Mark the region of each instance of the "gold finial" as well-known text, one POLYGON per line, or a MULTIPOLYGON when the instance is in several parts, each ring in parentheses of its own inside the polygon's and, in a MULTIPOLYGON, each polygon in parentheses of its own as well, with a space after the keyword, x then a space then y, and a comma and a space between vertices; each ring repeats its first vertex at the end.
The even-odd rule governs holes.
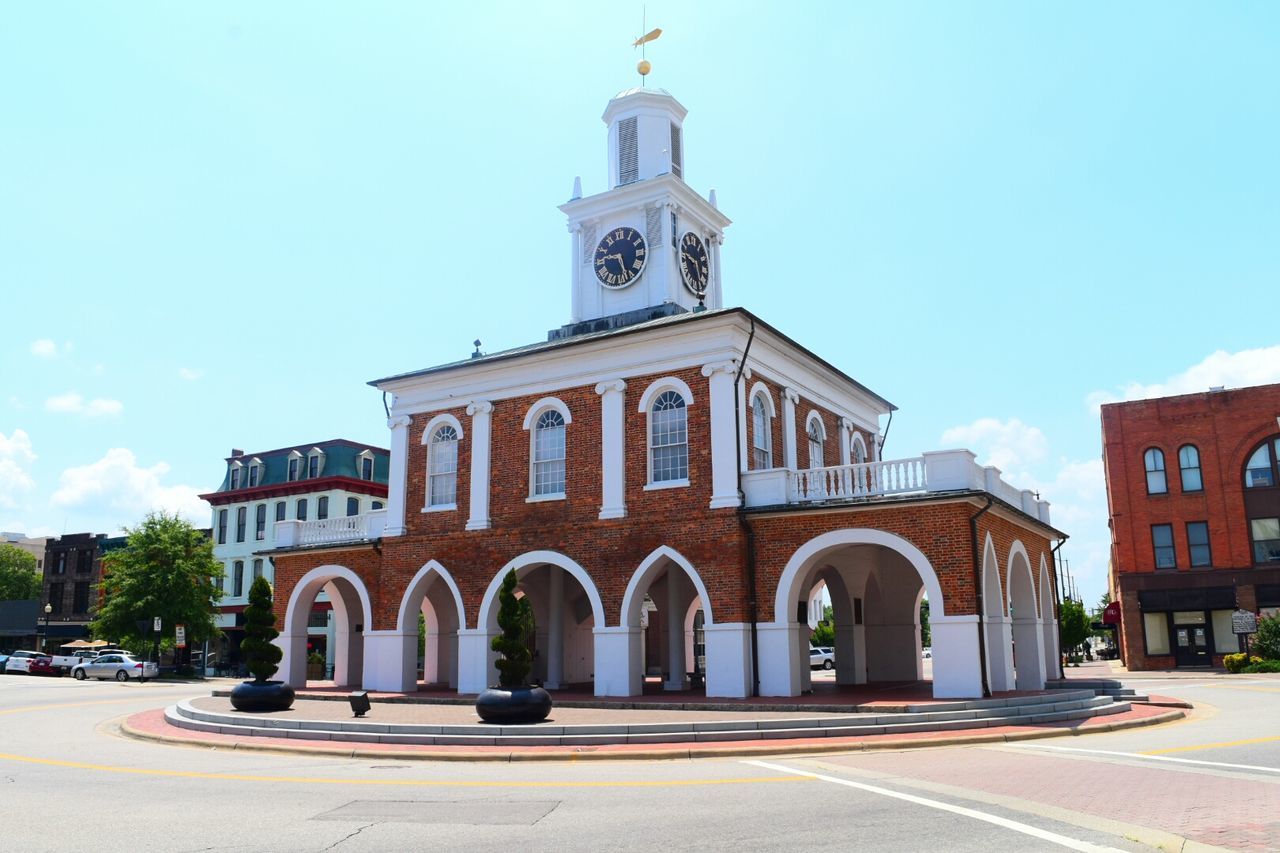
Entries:
MULTIPOLYGON (((643 87, 645 77, 650 73, 652 66, 645 58, 644 47, 647 43, 655 40, 661 36, 662 32, 661 28, 655 28, 636 39, 633 43, 633 47, 640 47, 642 52, 642 57, 640 61, 637 65, 637 70, 641 77, 641 86, 643 87)), ((644 11, 642 11, 642 31, 645 27, 644 11)))

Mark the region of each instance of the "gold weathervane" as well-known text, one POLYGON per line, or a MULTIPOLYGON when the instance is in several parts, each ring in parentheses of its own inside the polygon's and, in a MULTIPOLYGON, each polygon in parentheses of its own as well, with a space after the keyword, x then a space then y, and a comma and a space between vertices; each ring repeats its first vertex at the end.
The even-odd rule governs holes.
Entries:
MULTIPOLYGON (((663 31, 659 28, 655 28, 637 39, 633 43, 633 47, 640 47, 642 52, 642 57, 640 61, 637 65, 637 70, 641 76, 641 85, 643 86, 645 76, 649 74, 651 70, 651 64, 645 59, 644 46, 648 43, 657 39, 661 36, 663 31)), ((642 30, 644 26, 642 22, 642 30)))

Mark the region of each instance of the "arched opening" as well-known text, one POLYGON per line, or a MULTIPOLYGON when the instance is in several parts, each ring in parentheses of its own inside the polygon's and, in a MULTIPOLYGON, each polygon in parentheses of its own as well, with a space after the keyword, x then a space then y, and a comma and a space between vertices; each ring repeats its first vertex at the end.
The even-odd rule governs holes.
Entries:
POLYGON ((704 647, 703 662, 705 668, 700 670, 692 648, 692 624, 698 610, 703 614, 702 631, 714 630, 714 617, 702 579, 689 561, 673 549, 663 546, 651 553, 634 572, 624 595, 619 626, 639 633, 636 642, 629 645, 626 664, 628 695, 642 695, 647 680, 667 691, 695 690, 698 682, 704 682, 709 696, 738 694, 714 692, 720 688, 716 655, 704 647))
POLYGON ((364 633, 371 628, 372 614, 368 593, 361 578, 351 570, 342 566, 328 565, 315 568, 304 575, 294 587, 288 603, 280 636, 276 642, 284 651, 278 676, 294 687, 306 686, 308 622, 317 596, 324 590, 332 604, 333 633, 333 681, 337 686, 362 687, 364 680, 364 633))
POLYGON ((932 694, 939 698, 981 696, 981 674, 977 650, 978 616, 952 615, 933 567, 923 553, 906 539, 882 530, 851 527, 822 534, 798 548, 784 567, 775 596, 774 623, 759 625, 761 695, 792 696, 803 692, 808 671, 808 625, 800 610, 814 583, 821 578, 830 589, 837 624, 836 679, 855 684, 863 671, 867 682, 921 680, 923 672, 919 614, 920 601, 927 595, 931 606, 933 669, 932 694), (841 609, 836 602, 848 602, 842 629, 841 609), (844 586, 843 593, 836 590, 837 579, 844 586))
POLYGON ((1042 554, 1040 568, 1040 590, 1041 616, 1046 679, 1054 679, 1061 675, 1057 625, 1053 587, 1047 562, 1042 554))
POLYGON ((1011 623, 1007 613, 997 557, 992 537, 987 534, 983 552, 982 568, 984 649, 987 663, 988 683, 991 692, 1006 692, 1014 689, 1013 653, 1011 623))
POLYGON ((1045 685, 1045 658, 1043 644, 1043 633, 1040 615, 1040 603, 1036 595, 1034 582, 1025 548, 1020 542, 1015 541, 1008 560, 1009 611, 1012 619, 1013 657, 1016 690, 1042 690, 1045 685))
POLYGON ((534 656, 531 680, 542 683, 547 689, 593 690, 596 666, 594 629, 603 622, 603 611, 598 592, 586 571, 574 561, 556 552, 532 552, 510 562, 494 577, 483 599, 478 620, 479 633, 485 643, 471 661, 460 659, 460 667, 482 667, 482 683, 495 681, 497 654, 489 648, 489 641, 499 634, 497 592, 506 573, 514 568, 519 580, 517 592, 528 598, 535 614, 535 635, 532 642, 534 656))
POLYGON ((825 672, 826 662, 815 664, 817 658, 811 657, 812 633, 820 621, 825 621, 825 602, 829 599, 831 608, 830 623, 834 636, 834 658, 831 662, 832 679, 823 678, 822 681, 834 680, 835 684, 861 684, 866 682, 865 627, 862 622, 863 599, 851 592, 849 580, 865 579, 865 575, 855 569, 853 573, 843 572, 832 562, 820 562, 814 564, 806 578, 801 582, 803 606, 798 605, 796 615, 797 623, 803 623, 802 633, 805 639, 804 658, 805 665, 800 671, 801 692, 809 692, 813 686, 813 675, 819 667, 825 672))
POLYGON ((458 630, 464 623, 464 610, 460 593, 452 575, 439 563, 432 560, 420 569, 408 586, 402 601, 397 622, 402 656, 400 670, 404 691, 426 688, 457 689, 459 682, 458 651, 458 630))

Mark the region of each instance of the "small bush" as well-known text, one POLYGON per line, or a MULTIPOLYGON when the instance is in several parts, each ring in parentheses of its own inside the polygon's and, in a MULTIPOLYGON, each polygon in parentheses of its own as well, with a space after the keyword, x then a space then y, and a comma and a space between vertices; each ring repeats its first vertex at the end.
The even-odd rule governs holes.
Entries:
POLYGON ((325 656, 315 650, 308 655, 307 660, 308 664, 317 665, 323 665, 325 662, 325 656))
POLYGON ((1253 635, 1251 643, 1254 651, 1264 659, 1280 659, 1280 616, 1263 617, 1258 622, 1257 633, 1253 635))
POLYGON ((1251 659, 1255 662, 1245 667, 1240 671, 1244 673, 1280 673, 1280 660, 1268 659, 1259 659, 1255 657, 1251 659))
POLYGON ((1244 652, 1225 655, 1223 659, 1224 667, 1231 673, 1238 673, 1246 671, 1246 667, 1255 664, 1261 663, 1263 659, 1255 655, 1250 655, 1247 661, 1244 652))

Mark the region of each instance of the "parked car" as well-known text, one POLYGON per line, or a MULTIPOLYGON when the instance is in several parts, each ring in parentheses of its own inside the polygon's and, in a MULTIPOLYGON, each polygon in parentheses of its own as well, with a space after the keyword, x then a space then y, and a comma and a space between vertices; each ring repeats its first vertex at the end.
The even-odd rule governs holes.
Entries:
POLYGON ((128 654, 116 653, 114 654, 102 654, 92 660, 81 662, 72 669, 71 674, 78 680, 89 678, 105 679, 110 678, 123 682, 136 677, 141 683, 158 675, 158 665, 154 662, 144 662, 138 661, 128 654))
POLYGON ((5 664, 5 673, 28 673, 31 661, 36 658, 42 657, 44 653, 33 651, 20 650, 12 652, 5 664))
POLYGON ((932 659, 932 652, 931 647, 924 647, 922 650, 922 659, 932 659))
POLYGON ((9 657, 9 653, 5 652, 0 654, 0 674, 4 673, 6 664, 9 657))
POLYGON ((61 670, 54 666, 50 655, 43 655, 31 659, 28 668, 28 674, 33 675, 43 675, 59 677, 63 674, 61 670))
POLYGON ((64 655, 56 654, 52 655, 52 665, 57 670, 59 675, 68 674, 74 666, 82 661, 96 657, 96 653, 84 650, 77 650, 72 653, 64 655))
POLYGON ((834 649, 830 647, 810 647, 810 664, 811 668, 821 668, 826 670, 830 670, 834 668, 834 649))

